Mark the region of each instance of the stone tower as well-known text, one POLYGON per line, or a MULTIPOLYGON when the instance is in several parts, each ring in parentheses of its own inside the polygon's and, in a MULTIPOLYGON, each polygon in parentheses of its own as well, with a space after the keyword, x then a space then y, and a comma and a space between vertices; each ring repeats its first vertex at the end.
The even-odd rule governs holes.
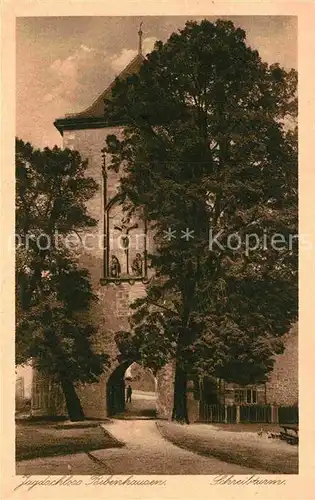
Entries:
MULTIPOLYGON (((100 187, 94 198, 89 201, 88 208, 90 215, 98 221, 97 225, 83 236, 80 257, 81 265, 89 270, 94 291, 100 300, 93 310, 93 318, 99 328, 96 343, 98 347, 111 355, 111 368, 102 375, 98 383, 81 385, 77 389, 86 418, 103 418, 121 411, 124 405, 124 379, 125 371, 135 360, 122 360, 121 364, 117 360, 118 351, 113 337, 117 331, 128 327, 128 317, 130 313, 130 304, 144 294, 148 276, 146 257, 147 245, 150 240, 145 224, 141 219, 127 220, 122 210, 121 200, 118 195, 119 174, 107 169, 110 159, 104 155, 103 150, 107 136, 114 134, 119 138, 124 130, 119 123, 110 123, 104 114, 104 99, 110 99, 113 83, 85 110, 76 114, 70 114, 56 120, 54 124, 63 137, 63 147, 79 151, 83 160, 88 159, 87 175, 93 177, 100 187)), ((60 390, 53 397, 48 394, 48 382, 37 373, 34 377, 33 392, 33 414, 58 414, 66 412, 64 404, 60 401, 59 408, 55 408, 60 390)), ((173 373, 169 366, 157 373, 157 411, 159 416, 166 418, 170 415, 172 404, 172 391, 173 373)), ((119 76, 120 80, 138 72, 144 58, 141 51, 141 34, 139 33, 139 52, 119 76)))

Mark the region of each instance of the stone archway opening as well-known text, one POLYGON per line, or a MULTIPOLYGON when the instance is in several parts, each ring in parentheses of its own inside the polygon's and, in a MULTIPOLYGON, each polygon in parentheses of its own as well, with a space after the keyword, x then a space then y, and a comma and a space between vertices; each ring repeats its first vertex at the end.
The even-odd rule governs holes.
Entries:
POLYGON ((107 400, 107 414, 111 417, 115 416, 123 418, 156 418, 157 382, 152 370, 143 367, 136 362, 130 361, 125 361, 115 368, 107 382, 106 394, 107 400), (128 384, 132 389, 131 401, 126 401, 126 395, 128 384))

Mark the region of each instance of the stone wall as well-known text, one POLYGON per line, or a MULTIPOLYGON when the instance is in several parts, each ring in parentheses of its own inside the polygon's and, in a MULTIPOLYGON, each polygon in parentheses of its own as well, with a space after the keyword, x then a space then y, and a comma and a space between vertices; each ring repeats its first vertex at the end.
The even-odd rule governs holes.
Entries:
POLYGON ((284 338, 285 344, 285 350, 283 354, 276 356, 274 368, 266 385, 266 398, 268 404, 279 405, 287 405, 291 406, 298 403, 298 326, 296 324, 284 338))
POLYGON ((173 402, 174 392, 174 383, 175 369, 174 364, 170 363, 158 371, 157 376, 157 400, 156 404, 157 410, 157 417, 164 419, 170 419, 172 415, 173 402))

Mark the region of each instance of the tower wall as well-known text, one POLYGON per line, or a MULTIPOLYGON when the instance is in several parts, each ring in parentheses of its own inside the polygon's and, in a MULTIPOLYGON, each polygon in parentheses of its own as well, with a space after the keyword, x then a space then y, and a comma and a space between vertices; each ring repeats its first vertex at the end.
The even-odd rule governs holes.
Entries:
MULTIPOLYGON (((128 318, 131 312, 130 304, 145 294, 145 285, 140 281, 135 281, 132 285, 128 282, 101 284, 101 280, 104 276, 104 202, 104 186, 102 174, 102 150, 105 145, 106 136, 114 134, 121 138, 122 129, 118 127, 112 128, 104 128, 64 131, 64 147, 79 152, 83 160, 88 159, 87 176, 93 177, 99 185, 99 190, 88 203, 88 213, 98 221, 96 227, 89 229, 83 237, 83 242, 79 249, 79 261, 81 265, 89 270, 94 293, 98 296, 98 303, 92 306, 91 317, 98 327, 98 332, 95 337, 94 343, 97 350, 105 352, 111 356, 111 366, 100 378, 99 383, 89 384, 81 384, 76 387, 86 418, 105 418, 108 414, 106 395, 107 382, 112 372, 118 365, 117 357, 118 351, 115 343, 114 336, 117 331, 128 328, 128 318)), ((44 403, 47 399, 47 383, 36 377, 36 403, 38 413, 64 413, 64 400, 58 409, 44 403), (39 402, 43 403, 39 409, 39 402)), ((169 412, 166 408, 170 398, 171 387, 167 387, 167 383, 172 384, 172 379, 164 375, 168 371, 166 367, 161 375, 157 374, 157 380, 161 380, 160 385, 161 402, 159 405, 159 387, 158 385, 157 405, 159 409, 159 416, 166 417, 169 412)), ((120 175, 112 171, 108 171, 106 180, 107 202, 114 198, 117 193, 120 175)))
MULTIPOLYGON (((99 329, 94 343, 111 356, 111 368, 103 374, 98 383, 81 385, 78 389, 78 394, 86 417, 103 418, 107 416, 106 399, 106 383, 112 371, 118 364, 116 358, 118 353, 114 338, 115 333, 119 330, 128 328, 128 319, 130 312, 129 304, 144 294, 145 288, 141 282, 137 282, 132 285, 127 282, 123 282, 119 284, 113 283, 102 285, 100 281, 103 277, 104 261, 103 239, 104 229, 104 187, 102 175, 102 150, 105 145, 106 136, 114 134, 121 138, 122 128, 105 128, 70 131, 64 131, 64 147, 79 151, 83 159, 88 159, 87 175, 92 177, 96 180, 100 187, 98 191, 88 204, 89 215, 98 220, 97 226, 89 230, 90 236, 87 241, 87 246, 92 248, 83 248, 80 257, 81 264, 89 270, 94 291, 98 295, 99 301, 93 308, 93 318, 99 329)), ((112 200, 117 193, 119 185, 119 174, 112 171, 107 171, 106 193, 107 201, 112 200)))

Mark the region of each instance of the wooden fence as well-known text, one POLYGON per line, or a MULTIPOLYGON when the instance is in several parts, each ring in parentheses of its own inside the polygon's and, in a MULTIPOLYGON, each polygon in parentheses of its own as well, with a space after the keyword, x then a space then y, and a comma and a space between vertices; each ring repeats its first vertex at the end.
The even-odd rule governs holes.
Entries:
POLYGON ((199 421, 202 421, 210 423, 236 423, 236 405, 208 405, 200 402, 199 411, 199 421))
POLYGON ((199 408, 199 422, 210 423, 225 423, 229 424, 234 423, 265 423, 294 424, 298 423, 298 407, 294 406, 283 406, 261 405, 209 405, 200 401, 199 408))
POLYGON ((288 406, 284 407, 279 407, 278 410, 278 423, 283 424, 298 424, 299 422, 299 416, 298 407, 296 406, 288 406))
POLYGON ((272 407, 269 405, 242 405, 238 408, 240 408, 240 423, 272 423, 272 407))

